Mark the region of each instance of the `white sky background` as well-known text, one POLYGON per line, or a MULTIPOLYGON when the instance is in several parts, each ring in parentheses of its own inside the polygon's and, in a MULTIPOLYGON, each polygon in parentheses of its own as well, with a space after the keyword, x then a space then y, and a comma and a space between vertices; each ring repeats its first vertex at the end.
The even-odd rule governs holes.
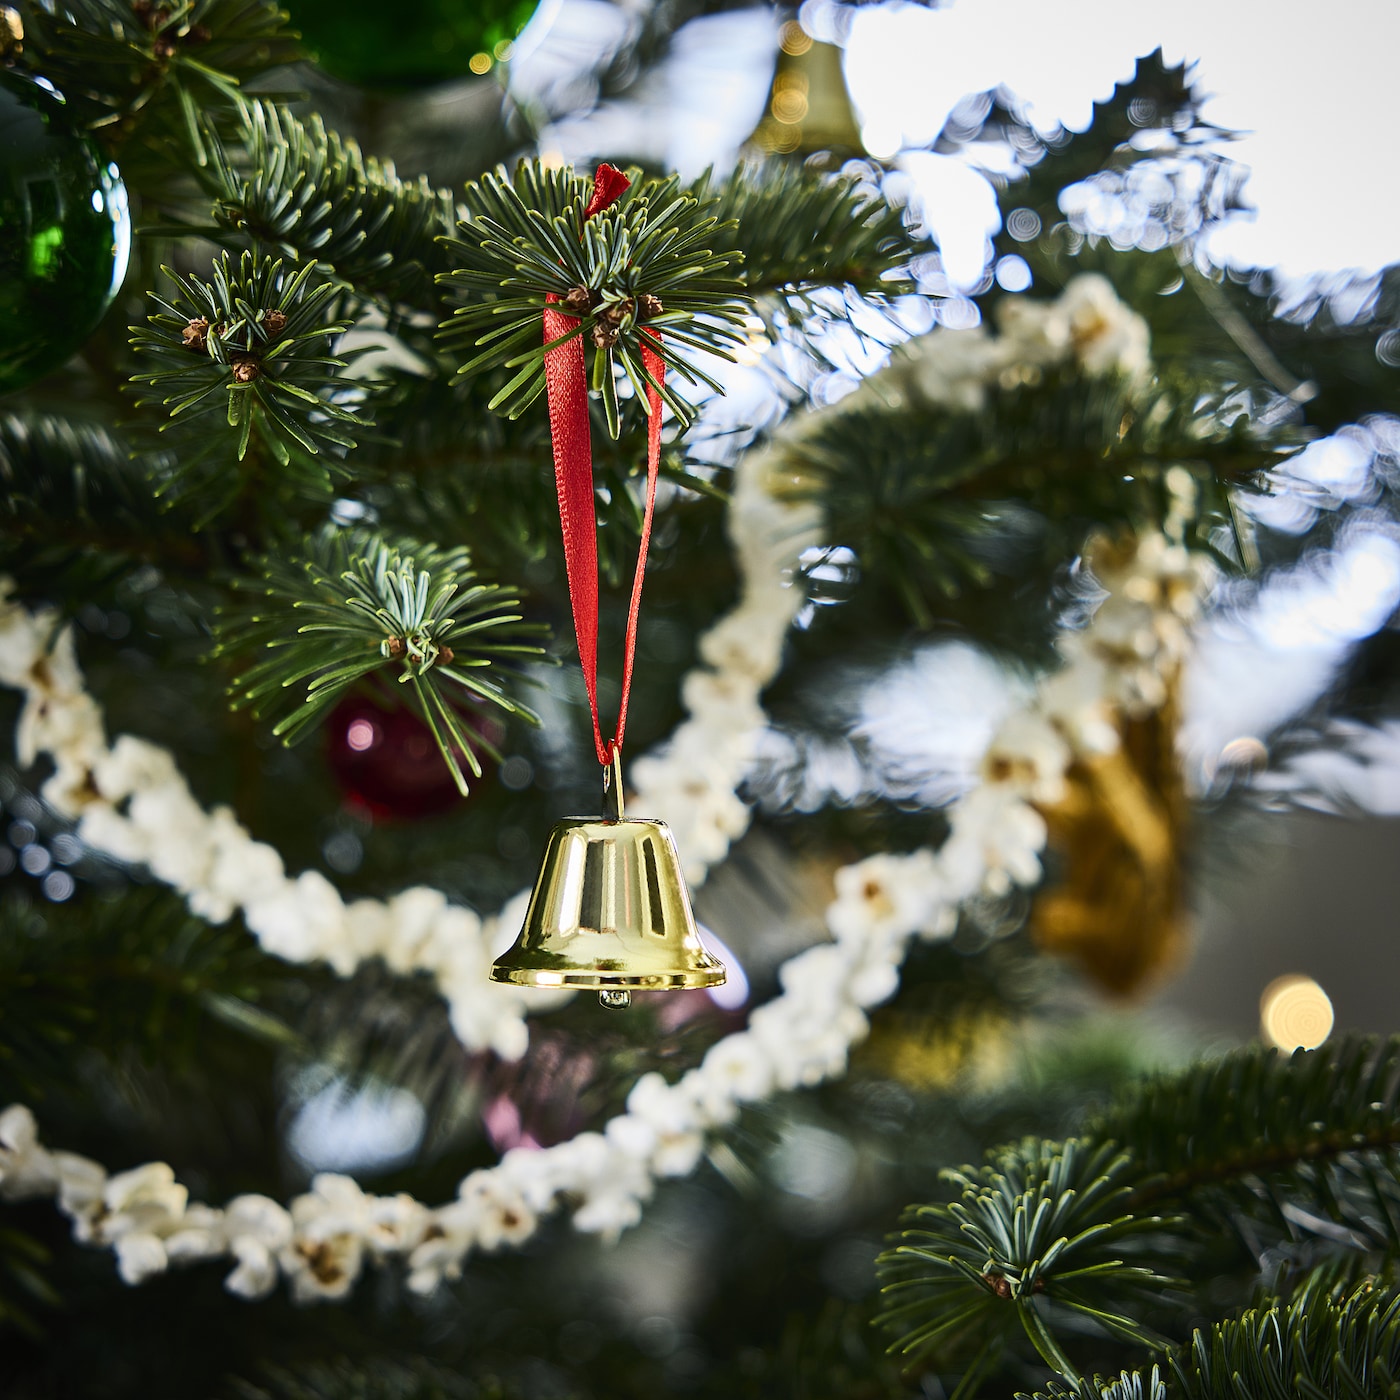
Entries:
POLYGON ((1200 87, 1214 95, 1203 115, 1211 122, 1251 133, 1232 144, 1231 154, 1252 168, 1247 194, 1259 210, 1258 219, 1216 234, 1211 253, 1296 274, 1355 267, 1373 271, 1400 258, 1400 185, 1393 177, 1400 148, 1400 104, 1397 100, 1397 43, 1400 39, 1400 3, 1392 0, 1176 0, 1163 5, 1132 0, 957 0, 941 10, 912 6, 873 7, 857 12, 847 41, 846 76, 875 155, 931 141, 960 97, 1004 84, 1030 105, 1033 122, 1082 129, 1089 123, 1093 101, 1110 96, 1115 82, 1131 76, 1135 58, 1161 46, 1168 62, 1196 61, 1200 87))
MULTIPOLYGON (((1400 45, 1400 4, 1395 0, 1205 0, 952 0, 936 10, 914 4, 874 5, 855 11, 846 42, 846 76, 873 154, 888 158, 901 147, 930 144, 959 98, 1003 84, 1031 105, 1032 121, 1084 129, 1094 103, 1132 73, 1135 58, 1162 46, 1168 62, 1197 62, 1199 86, 1212 95, 1205 117, 1244 134, 1230 152, 1253 170, 1247 192, 1260 215, 1217 232, 1210 246, 1215 256, 1300 274, 1356 268, 1372 271, 1400 258, 1400 184, 1391 178, 1400 144, 1395 52, 1400 45)), ((652 156, 690 178, 711 162, 726 167, 759 118, 770 77, 776 29, 772 10, 755 8, 705 17, 679 31, 667 60, 634 98, 568 117, 568 100, 544 101, 562 118, 543 132, 542 145, 573 161, 620 154, 652 156)), ((631 21, 629 7, 598 0, 546 0, 520 41, 510 80, 518 96, 565 98, 581 68, 620 43, 631 21)), ((990 201, 957 163, 922 154, 911 165, 950 230, 961 214, 978 249, 990 201)))

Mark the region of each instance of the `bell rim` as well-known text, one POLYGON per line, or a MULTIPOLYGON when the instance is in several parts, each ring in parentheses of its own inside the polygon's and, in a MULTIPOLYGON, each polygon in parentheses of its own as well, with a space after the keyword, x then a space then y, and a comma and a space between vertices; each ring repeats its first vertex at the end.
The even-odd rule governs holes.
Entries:
POLYGON ((488 977, 494 982, 543 990, 593 990, 624 989, 638 991, 655 991, 701 989, 722 985, 727 981, 727 970, 722 966, 665 973, 643 973, 629 974, 591 971, 545 972, 547 980, 541 980, 540 970, 492 966, 488 977))

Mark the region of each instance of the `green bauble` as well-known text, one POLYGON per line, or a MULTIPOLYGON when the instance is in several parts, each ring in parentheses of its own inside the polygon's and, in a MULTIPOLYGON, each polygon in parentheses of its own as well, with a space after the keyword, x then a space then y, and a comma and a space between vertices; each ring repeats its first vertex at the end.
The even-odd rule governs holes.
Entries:
POLYGON ((23 386, 64 362, 82 345, 116 295, 126 271, 131 233, 126 192, 115 165, 103 159, 93 142, 73 128, 63 97, 45 79, 0 67, 0 393, 23 386))
POLYGON ((306 45, 326 70, 347 81, 371 88, 403 90, 433 84, 485 71, 487 65, 480 59, 475 67, 471 59, 480 56, 493 62, 501 57, 498 47, 516 38, 537 8, 538 0, 417 0, 412 4, 389 5, 380 0, 286 0, 293 26, 301 33, 306 45))

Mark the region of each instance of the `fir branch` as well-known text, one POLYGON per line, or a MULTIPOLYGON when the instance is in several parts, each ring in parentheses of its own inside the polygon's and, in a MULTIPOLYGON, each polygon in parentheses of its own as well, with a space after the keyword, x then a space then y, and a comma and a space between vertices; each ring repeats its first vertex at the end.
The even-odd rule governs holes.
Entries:
POLYGON ((897 1362, 884 1355, 869 1327, 868 1307, 830 1298, 817 1310, 788 1316, 776 1341, 760 1350, 752 1347, 743 1357, 724 1356, 711 1372, 702 1394, 715 1400, 762 1400, 781 1396, 785 1400, 912 1400, 916 1393, 902 1382, 897 1362))
POLYGON ((1293 1400, 1297 1397, 1337 1400, 1372 1400, 1400 1396, 1400 1290, 1379 1288, 1370 1280, 1351 1290, 1328 1292, 1317 1286, 1304 1288, 1286 1305, 1274 1303, 1247 1311, 1237 1320, 1217 1324, 1208 1332, 1196 1331, 1190 1348, 1172 1353, 1170 1400, 1293 1400))
POLYGON ((1112 1139, 1133 1155, 1143 1174, 1132 1194, 1134 1210, 1190 1200, 1194 1218, 1227 1221, 1240 1212, 1278 1222, 1285 1204, 1304 1205, 1382 1250, 1400 1249, 1400 1037, 1385 1042, 1353 1036, 1287 1057, 1268 1049, 1253 1049, 1196 1066, 1183 1075, 1151 1078, 1089 1128, 1096 1140, 1112 1139))
POLYGON ((1213 285, 1229 306, 1228 315, 1242 316, 1251 333, 1261 338, 1270 359, 1280 362, 1290 380, 1300 379, 1315 392, 1306 401, 1308 423, 1323 435, 1372 415, 1400 413, 1400 379, 1380 343, 1400 327, 1400 265, 1393 265, 1381 272, 1361 314, 1354 314, 1357 290, 1365 290, 1365 280, 1359 277, 1340 287, 1323 280, 1302 295, 1295 282, 1275 272, 1257 272, 1245 283, 1228 276, 1213 285))
POLYGON ((91 125, 143 123, 158 131, 168 127, 180 127, 202 157, 201 116, 211 103, 236 103, 243 84, 271 68, 293 62, 299 55, 296 34, 287 27, 288 15, 274 0, 171 0, 157 5, 153 0, 72 0, 58 7, 35 0, 19 0, 25 31, 25 61, 89 110, 91 125))
MULTIPOLYGON (((1045 230, 1063 221, 1058 195, 1067 187, 1107 169, 1121 169, 1160 157, 1160 147, 1135 141, 1145 129, 1170 133, 1175 147, 1195 147, 1194 154, 1209 167, 1220 167, 1224 158, 1203 145, 1230 134, 1201 120, 1200 110, 1204 100, 1188 63, 1168 65, 1160 49, 1138 58, 1132 78, 1116 84, 1110 97, 1094 102, 1091 122, 1081 131, 1060 130, 1049 136, 1036 130, 1020 112, 1014 115, 995 102, 986 125, 973 137, 978 140, 1008 140, 1021 155, 1022 178, 998 182, 999 201, 1005 215, 1018 208, 1034 211, 1045 230)), ((1039 253, 1039 245, 1018 239, 1014 222, 996 238, 998 252, 1039 253)), ((1214 179, 1202 180, 1201 200, 1204 206, 1213 193, 1214 179)))
POLYGON ((797 162, 774 158, 760 164, 742 166, 715 190, 708 173, 690 187, 690 193, 703 204, 716 195, 716 247, 742 254, 742 280, 752 296, 816 286, 850 286, 865 295, 888 295, 912 289, 906 274, 910 260, 928 247, 913 236, 901 211, 888 204, 874 187, 852 174, 830 174, 797 162))
MULTIPOLYGON (((540 467, 549 460, 549 428, 545 415, 529 415, 513 421, 467 409, 461 392, 440 379, 403 375, 382 405, 381 416, 401 424, 401 438, 391 448, 372 439, 356 452, 356 493, 388 528, 415 536, 472 539, 475 557, 498 574, 514 573, 524 561, 543 558, 558 539, 558 505, 553 473, 540 467)), ((619 403, 623 431, 616 442, 606 435, 603 406, 596 400, 589 401, 594 431, 593 461, 600 577, 614 584, 633 570, 643 516, 645 415, 634 397, 619 403)), ((679 444, 662 442, 661 477, 700 494, 715 496, 719 488, 688 473, 679 444)), ((677 503, 662 503, 661 517, 677 503)))
POLYGON ((327 343, 350 327, 334 315, 335 284, 314 278, 314 262, 284 275, 282 261, 245 252, 235 266, 226 252, 215 259, 210 282, 163 269, 178 290, 170 302, 151 294, 159 309, 142 327, 131 327, 133 348, 156 359, 161 368, 132 376, 134 383, 148 386, 138 401, 168 409, 171 424, 187 424, 221 412, 235 440, 238 461, 246 458, 254 433, 282 467, 290 466, 295 452, 335 458, 356 445, 350 430, 369 423, 346 403, 363 397, 364 385, 352 385, 337 373, 347 362, 327 354, 327 343))
POLYGON ((1052 370, 1040 384, 992 389, 978 413, 904 404, 896 409, 869 407, 833 414, 818 432, 784 449, 792 468, 793 496, 819 500, 831 525, 831 543, 852 547, 860 561, 864 586, 879 589, 922 628, 931 624, 940 602, 991 582, 996 573, 1025 563, 1006 556, 1017 544, 1001 521, 1008 501, 1032 515, 1040 529, 1020 532, 1043 558, 1056 564, 1077 552, 1090 529, 1119 523, 1135 526, 1162 520, 1168 510, 1166 471, 1177 464, 1189 467, 1203 488, 1202 515, 1223 517, 1225 487, 1248 480, 1277 463, 1285 434, 1259 435, 1244 418, 1227 424, 1202 409, 1198 385, 1167 376, 1145 390, 1127 381, 1052 370))
POLYGON ((1194 1334, 1190 1346, 1171 1350, 1166 1368, 1154 1366, 1149 1373, 1123 1373, 1118 1379, 1085 1381, 1067 1385, 1056 1381, 1032 1395, 1018 1394, 1017 1400, 1303 1400, 1381 1400, 1400 1396, 1400 1289, 1382 1287, 1373 1278, 1351 1286, 1330 1286, 1325 1271, 1314 1278, 1289 1301, 1273 1300, 1194 1334))
POLYGON ((569 169, 555 170, 523 160, 509 179, 502 170, 467 185, 461 238, 448 240, 447 249, 455 270, 438 278, 464 300, 440 331, 447 348, 479 352, 457 369, 457 381, 494 369, 512 372, 488 406, 517 418, 545 388, 542 316, 551 294, 580 322, 569 338, 582 335, 592 352, 591 387, 603 394, 612 436, 619 436, 615 381, 618 362, 644 404, 648 387, 655 387, 683 427, 693 419, 694 407, 676 388, 675 379, 721 387, 695 364, 691 349, 727 357, 748 306, 739 274, 730 271, 739 255, 711 250, 722 234, 710 206, 680 188, 677 178, 637 180, 612 206, 585 221, 592 184, 569 169), (664 386, 656 384, 641 362, 643 345, 659 355, 672 375, 664 386))
POLYGON ((1251 1264, 1261 1249, 1309 1238, 1315 1251, 1400 1253, 1400 1040, 1399 1036, 1382 1045, 1357 1037, 1287 1058, 1256 1048, 1149 1080, 1075 1139, 1061 1145, 1032 1142, 993 1151, 982 1167, 942 1174, 960 1198, 913 1209, 901 1243, 880 1258, 887 1292, 912 1294, 880 1319, 897 1335, 893 1349, 935 1353, 940 1363, 966 1363, 965 1385, 999 1364, 1019 1321, 1037 1352, 1065 1377, 1078 1379, 1061 1337, 1065 1318, 1077 1310, 1111 1336, 1144 1344, 1151 1334, 1144 1317, 1164 1302, 1146 1282, 1166 1268, 1204 1285, 1219 1273, 1219 1246, 1228 1245, 1242 1216, 1252 1222, 1245 1256, 1251 1264), (1076 1273, 1073 1249, 1112 1238, 1124 1244, 1076 1273), (1059 1316, 1026 1314, 1025 1303, 1037 1280, 1048 1301, 1068 1307, 1059 1316))
POLYGON ((318 114, 304 121, 268 101, 240 104, 237 145, 225 145, 211 129, 205 134, 212 155, 201 179, 215 201, 214 216, 218 227, 301 263, 313 261, 363 295, 389 302, 409 301, 416 306, 437 306, 431 277, 445 263, 436 240, 452 231, 456 212, 449 192, 435 189, 421 176, 415 181, 401 180, 391 163, 364 156, 356 143, 326 129, 318 114))
MULTIPOLYGON (((1015 1400, 1169 1400, 1167 1387, 1159 1366, 1153 1366, 1148 1374, 1123 1371, 1117 1378, 1106 1379, 1099 1377, 1067 1383, 1051 1380, 1043 1391, 1038 1391, 1031 1395, 1018 1393, 1015 1400)), ((1221 1400, 1235 1400, 1235 1396, 1231 1395, 1221 1400)))
POLYGON ((49 414, 8 412, 0 416, 0 516, 9 524, 32 531, 61 519, 67 522, 117 518, 134 527, 149 526, 149 493, 142 472, 133 465, 129 449, 114 433, 101 425, 49 414))
POLYGON ((266 956, 236 927, 214 927, 188 913, 178 899, 167 892, 135 889, 114 898, 87 897, 73 904, 39 910, 21 899, 0 900, 0 1103, 71 1091, 75 1046, 116 1058, 134 1050, 140 1059, 167 1061, 195 1056, 212 1018, 260 1039, 287 1042, 295 1036, 259 1005, 286 976, 283 963, 266 956))
POLYGON ((471 1377, 452 1372, 418 1356, 401 1361, 388 1356, 360 1362, 343 1356, 332 1361, 305 1362, 288 1366, 265 1366, 256 1380, 233 1379, 226 1394, 233 1400, 508 1400, 519 1393, 513 1387, 507 1390, 489 1372, 471 1377))
POLYGON ((25 1333, 32 1337, 42 1336, 43 1327, 33 1311, 36 1305, 50 1309, 60 1303, 60 1297, 46 1275, 53 1256, 46 1246, 23 1230, 7 1225, 0 1227, 0 1333, 8 1329, 25 1333))
POLYGON ((461 761, 480 777, 477 749, 492 750, 468 715, 471 708, 485 703, 534 722, 534 715, 483 673, 490 667, 543 653, 541 647, 523 639, 541 634, 539 626, 523 623, 515 590, 477 581, 466 548, 447 550, 408 541, 388 541, 367 530, 340 531, 331 528, 311 538, 311 557, 299 561, 275 554, 256 561, 258 577, 236 581, 250 603, 229 609, 221 625, 217 656, 259 650, 261 658, 238 673, 230 687, 234 708, 246 705, 259 717, 282 713, 272 732, 290 745, 305 737, 330 707, 355 684, 390 675, 412 691, 417 706, 461 792, 469 790, 461 761))
POLYGON ((1110 1143, 1098 1145, 1072 1140, 1059 1145, 1034 1139, 996 1151, 984 1166, 941 1173, 959 1199, 910 1209, 900 1243, 880 1257, 884 1292, 895 1301, 876 1321, 899 1334, 892 1349, 917 1354, 974 1349, 973 1374, 995 1360, 1018 1326, 1048 1365, 1069 1376, 1075 1371, 1050 1325, 1056 1314, 1070 1314, 1122 1340, 1150 1346, 1156 1335, 1123 1310, 1180 1284, 1150 1267, 1129 1260, 1164 1254, 1162 1238, 1171 1221, 1129 1211, 1131 1161, 1110 1143))
POLYGON ((9 568, 27 587, 87 601, 114 588, 135 563, 157 556, 199 567, 203 561, 197 546, 189 539, 190 520, 165 509, 155 498, 154 485, 146 464, 135 458, 128 443, 113 430, 96 423, 41 413, 0 413, 0 545, 9 568))
POLYGON ((379 960, 361 964, 349 978, 335 978, 305 1003, 295 1025, 303 1041, 315 1049, 300 1071, 307 1098, 316 1091, 314 1084, 335 1085, 348 1099, 365 1090, 382 1091, 385 1085, 411 1093, 424 1109, 425 1119, 421 1159, 437 1157, 446 1149, 460 1150, 480 1134, 482 1091, 481 1062, 466 1049, 453 1030, 447 1006, 430 977, 395 975, 379 960))

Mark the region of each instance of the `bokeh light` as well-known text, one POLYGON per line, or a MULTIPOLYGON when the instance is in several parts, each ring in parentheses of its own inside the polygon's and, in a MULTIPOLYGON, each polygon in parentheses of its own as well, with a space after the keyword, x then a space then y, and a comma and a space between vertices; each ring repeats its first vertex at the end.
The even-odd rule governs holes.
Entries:
POLYGON ((421 1102, 407 1090, 374 1083, 355 1085, 336 1075, 313 1089, 308 1081, 306 1094, 290 1123, 286 1142, 293 1156, 309 1172, 370 1172, 387 1170, 411 1158, 422 1140, 427 1118, 421 1102))
POLYGON ((1272 980, 1262 994, 1260 1004, 1261 1033, 1267 1042, 1283 1050, 1315 1049, 1326 1041, 1333 1028, 1334 1014, 1331 1002, 1323 988, 1312 978, 1301 975, 1287 975, 1272 980))
POLYGON ((726 971, 726 982, 705 990, 714 1004, 725 1010, 737 1010, 747 1003, 750 993, 750 986, 746 973, 736 955, 710 928, 700 925, 699 929, 701 940, 708 951, 724 964, 726 971))
POLYGON ((377 736, 376 728, 372 722, 364 719, 355 719, 346 729, 346 742, 349 747, 357 752, 365 752, 375 743, 377 736))

